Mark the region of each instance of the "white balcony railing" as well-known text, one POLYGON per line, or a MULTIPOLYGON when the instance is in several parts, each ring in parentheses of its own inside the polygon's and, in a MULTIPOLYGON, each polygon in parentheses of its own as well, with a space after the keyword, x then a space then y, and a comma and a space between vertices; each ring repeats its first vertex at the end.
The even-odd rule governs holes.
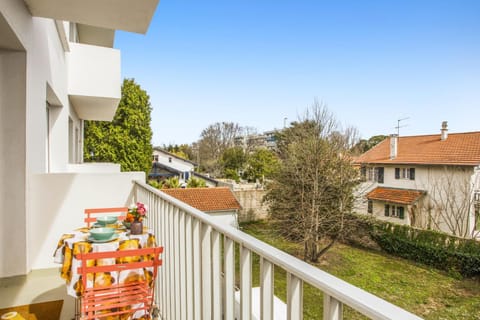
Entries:
POLYGON ((287 319, 303 319, 303 284, 306 283, 323 292, 324 296, 324 319, 342 319, 343 305, 348 306, 372 319, 420 319, 420 318, 396 306, 277 249, 232 227, 221 225, 202 212, 143 183, 136 182, 135 195, 136 199, 148 205, 149 213, 147 224, 154 229, 159 244, 165 247, 163 258, 164 263, 159 272, 156 289, 156 294, 162 319, 235 319, 235 245, 240 247, 239 261, 240 319, 250 319, 252 311, 252 253, 257 254, 260 258, 260 306, 262 319, 273 319, 274 266, 285 269, 287 276, 287 319))

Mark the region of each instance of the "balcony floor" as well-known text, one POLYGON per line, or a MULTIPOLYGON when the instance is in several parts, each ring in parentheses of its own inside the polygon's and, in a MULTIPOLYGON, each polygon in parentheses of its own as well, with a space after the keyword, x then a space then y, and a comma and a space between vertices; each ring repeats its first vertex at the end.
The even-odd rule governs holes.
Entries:
POLYGON ((24 276, 18 276, 6 278, 0 278, 0 309, 16 306, 56 300, 62 300, 64 301, 60 320, 69 320, 74 318, 74 314, 75 298, 66 295, 66 289, 64 280, 60 278, 60 274, 57 268, 51 269, 35 270, 24 276))

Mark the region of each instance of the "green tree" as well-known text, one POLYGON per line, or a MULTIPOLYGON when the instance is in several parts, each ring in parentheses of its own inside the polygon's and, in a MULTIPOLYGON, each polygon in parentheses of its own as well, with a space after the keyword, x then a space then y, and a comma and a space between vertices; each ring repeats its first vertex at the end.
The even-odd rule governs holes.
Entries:
POLYGON ((206 183, 204 180, 193 177, 192 177, 188 180, 187 184, 187 188, 199 188, 206 187, 206 183))
POLYGON ((226 149, 223 153, 220 161, 223 167, 223 173, 226 178, 236 180, 238 183, 240 176, 239 178, 239 173, 243 168, 245 164, 246 158, 243 148, 239 147, 233 147, 226 149))
POLYGON ((271 151, 265 148, 257 148, 253 153, 248 156, 245 173, 245 178, 249 181, 254 182, 258 180, 263 182, 265 178, 271 178, 272 176, 277 170, 279 166, 278 158, 273 151, 271 151))
POLYGON ((147 92, 141 89, 140 85, 136 84, 134 79, 124 79, 122 86, 122 97, 118 108, 112 122, 98 121, 85 121, 84 158, 86 162, 109 162, 120 163, 122 171, 143 171, 148 174, 151 168, 152 148, 151 142, 152 134, 152 130, 150 125, 151 119, 151 108, 147 92))
POLYGON ((160 182, 160 189, 169 189, 180 188, 180 184, 179 179, 178 177, 172 177, 170 178, 169 178, 160 182))
POLYGON ((234 139, 243 132, 241 127, 238 124, 229 122, 218 122, 211 125, 202 131, 200 140, 198 142, 198 153, 200 169, 202 171, 208 172, 215 176, 221 175, 222 171, 220 160, 225 150, 234 146, 234 139))
POLYGON ((316 102, 299 122, 295 122, 278 134, 277 147, 280 160, 280 168, 274 176, 273 181, 267 185, 267 194, 265 199, 270 203, 270 215, 281 223, 283 233, 291 239, 301 242, 304 248, 304 259, 315 262, 339 239, 347 232, 347 214, 351 211, 353 204, 353 189, 357 183, 357 171, 352 167, 348 141, 352 141, 349 137, 340 138, 341 132, 336 120, 326 107, 316 102))
POLYGON ((372 148, 382 141, 388 137, 385 135, 377 135, 370 137, 367 141, 366 139, 362 139, 355 144, 351 150, 353 154, 359 155, 364 153, 372 148))

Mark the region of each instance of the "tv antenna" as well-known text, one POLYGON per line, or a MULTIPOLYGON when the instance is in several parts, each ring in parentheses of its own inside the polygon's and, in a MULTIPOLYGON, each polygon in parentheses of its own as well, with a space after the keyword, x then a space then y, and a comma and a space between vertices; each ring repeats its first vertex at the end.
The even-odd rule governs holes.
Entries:
POLYGON ((400 128, 406 127, 407 125, 400 126, 400 122, 405 120, 409 119, 409 117, 405 117, 405 118, 398 119, 397 122, 397 126, 394 128, 397 129, 397 134, 398 138, 400 136, 399 131, 400 133, 400 128))

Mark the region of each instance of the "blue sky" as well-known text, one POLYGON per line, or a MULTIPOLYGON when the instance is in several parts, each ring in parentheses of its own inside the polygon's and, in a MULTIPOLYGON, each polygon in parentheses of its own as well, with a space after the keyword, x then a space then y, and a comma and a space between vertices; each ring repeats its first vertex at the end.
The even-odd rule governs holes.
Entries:
POLYGON ((190 143, 198 140, 202 130, 214 122, 228 121, 257 128, 260 132, 283 127, 284 117, 293 122, 317 99, 325 103, 343 126, 355 126, 364 138, 379 134, 394 134, 398 119, 409 118, 402 122, 401 135, 439 133, 442 120, 449 121, 449 132, 480 131, 480 1, 444 0, 426 1, 351 0, 337 1, 227 0, 219 1, 161 0, 146 36, 117 31, 115 47, 122 50, 122 76, 135 79, 149 94, 153 110, 152 115, 153 145, 190 143))

